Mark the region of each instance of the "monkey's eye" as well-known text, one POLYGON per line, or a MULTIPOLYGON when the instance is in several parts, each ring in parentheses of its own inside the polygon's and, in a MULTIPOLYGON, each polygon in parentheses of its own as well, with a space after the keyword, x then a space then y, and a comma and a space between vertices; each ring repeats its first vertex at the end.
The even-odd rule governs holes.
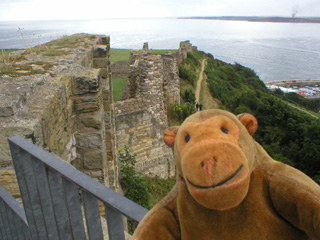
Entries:
POLYGON ((228 129, 224 128, 226 127, 221 127, 221 131, 225 133, 226 134, 230 133, 229 132, 228 129))
POLYGON ((186 134, 185 139, 186 142, 189 142, 190 140, 190 135, 188 134, 186 134))

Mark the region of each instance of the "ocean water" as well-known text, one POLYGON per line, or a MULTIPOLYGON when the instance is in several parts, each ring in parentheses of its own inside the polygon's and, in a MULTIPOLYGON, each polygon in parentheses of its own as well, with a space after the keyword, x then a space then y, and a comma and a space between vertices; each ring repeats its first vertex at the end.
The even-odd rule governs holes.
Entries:
POLYGON ((141 49, 144 42, 149 42, 149 48, 158 49, 178 49, 180 41, 188 40, 200 50, 210 53, 219 59, 231 63, 236 62, 253 69, 263 81, 290 79, 320 79, 320 24, 270 23, 235 21, 172 19, 111 19, 89 20, 57 21, 4 22, 0 22, 0 48, 25 48, 53 40, 62 36, 78 33, 105 34, 111 36, 111 48, 120 48, 141 49))

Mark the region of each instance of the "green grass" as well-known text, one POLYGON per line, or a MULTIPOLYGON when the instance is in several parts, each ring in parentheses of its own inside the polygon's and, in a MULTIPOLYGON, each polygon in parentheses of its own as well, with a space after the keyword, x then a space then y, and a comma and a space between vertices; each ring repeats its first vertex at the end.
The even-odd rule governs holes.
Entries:
POLYGON ((126 82, 127 79, 125 78, 115 78, 112 80, 113 88, 113 96, 114 102, 116 102, 120 100, 124 86, 125 86, 126 82))
POLYGON ((176 50, 160 50, 162 49, 158 50, 154 50, 152 49, 150 50, 152 54, 166 54, 170 52, 176 52, 176 50))
POLYGON ((58 56, 67 55, 71 52, 68 51, 62 50, 51 49, 49 49, 42 55, 47 56, 58 56))
MULTIPOLYGON (((110 58, 111 64, 112 64, 119 61, 128 61, 130 57, 130 49, 119 49, 111 48, 110 51, 110 58)), ((169 52, 174 52, 177 50, 150 50, 152 54, 165 54, 169 52)))
POLYGON ((174 177, 169 178, 167 179, 163 179, 156 176, 157 177, 153 177, 145 176, 144 178, 146 179, 147 183, 148 190, 151 194, 152 195, 151 204, 152 207, 164 198, 169 192, 172 189, 176 182, 176 178, 174 177))
POLYGON ((16 50, 4 49, 0 49, 0 58, 2 56, 6 56, 13 52, 14 51, 16 50))
POLYGON ((132 50, 128 49, 115 49, 111 48, 110 51, 110 58, 111 64, 119 61, 128 61, 130 57, 130 51, 132 50))
POLYGON ((27 75, 42 74, 44 73, 44 71, 39 69, 33 69, 32 66, 26 64, 20 65, 10 64, 8 65, 1 65, 0 68, 0 76, 4 75, 8 75, 12 77, 27 76, 27 75))

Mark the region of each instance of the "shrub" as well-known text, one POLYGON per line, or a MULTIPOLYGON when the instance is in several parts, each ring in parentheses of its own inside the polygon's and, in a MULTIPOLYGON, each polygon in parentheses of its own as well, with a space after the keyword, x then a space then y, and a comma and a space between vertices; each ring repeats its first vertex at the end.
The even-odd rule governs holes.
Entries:
POLYGON ((195 109, 194 103, 187 103, 180 105, 177 103, 175 103, 173 107, 170 110, 170 117, 175 120, 179 122, 181 124, 187 117, 196 112, 196 107, 195 109))
POLYGON ((124 193, 124 196, 144 207, 150 209, 151 207, 151 195, 148 190, 147 183, 145 179, 135 171, 136 158, 136 154, 130 154, 128 146, 125 146, 124 149, 119 149, 119 156, 121 164, 120 175, 120 183, 124 193))
POLYGON ((184 79, 188 81, 192 86, 194 86, 197 80, 197 75, 191 70, 187 67, 186 67, 181 64, 179 66, 179 77, 184 79))
POLYGON ((196 99, 194 91, 191 89, 186 89, 182 94, 182 96, 181 96, 184 102, 189 103, 195 104, 195 101, 196 99))
POLYGON ((147 182, 148 186, 149 192, 152 193, 152 205, 154 205, 156 204, 164 198, 173 187, 174 186, 176 182, 176 178, 174 177, 169 178, 167 179, 163 179, 157 176, 153 177, 146 176, 145 178, 147 182))

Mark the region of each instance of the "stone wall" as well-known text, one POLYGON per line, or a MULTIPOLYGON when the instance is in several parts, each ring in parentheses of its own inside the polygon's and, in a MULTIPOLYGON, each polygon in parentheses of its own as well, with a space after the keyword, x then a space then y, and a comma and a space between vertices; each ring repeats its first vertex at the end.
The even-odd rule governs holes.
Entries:
POLYGON ((140 51, 135 50, 131 52, 129 63, 130 65, 127 84, 122 99, 122 101, 115 103, 114 107, 116 115, 116 141, 118 149, 123 148, 127 144, 131 151, 137 153, 137 162, 136 167, 138 171, 151 175, 157 175, 161 177, 167 177, 175 174, 175 168, 171 150, 163 143, 163 132, 168 127, 167 118, 167 109, 176 102, 180 101, 179 93, 180 89, 177 64, 177 60, 175 56, 170 54, 162 55, 154 55, 149 53, 144 43, 144 50, 140 51))
POLYGON ((184 58, 182 59, 187 58, 187 54, 188 52, 192 52, 194 50, 192 49, 197 50, 197 47, 196 46, 192 46, 192 45, 189 40, 185 40, 187 41, 180 42, 179 53, 179 54, 183 56, 181 57, 184 58))
POLYGON ((127 61, 118 61, 118 62, 111 64, 111 70, 113 79, 114 78, 127 78, 129 69, 129 62, 127 61))
POLYGON ((180 85, 178 67, 177 59, 175 55, 176 54, 165 54, 161 56, 163 64, 163 82, 164 94, 166 106, 166 110, 170 109, 175 103, 180 103, 180 85))
POLYGON ((110 38, 105 36, 94 36, 82 34, 72 36, 62 40, 54 41, 48 48, 54 48, 55 41, 59 47, 57 51, 63 52, 63 56, 48 56, 44 53, 38 53, 32 52, 28 54, 21 52, 16 54, 23 54, 23 61, 16 64, 28 64, 39 68, 39 62, 51 66, 42 74, 31 75, 16 77, 0 74, 1 101, 0 112, 0 184, 10 191, 10 185, 15 182, 13 166, 7 142, 7 138, 14 135, 19 135, 28 139, 37 145, 56 155, 97 180, 114 189, 119 191, 118 174, 118 165, 116 161, 114 139, 115 125, 112 104, 113 99, 112 94, 111 77, 109 57, 110 43, 110 38), (72 42, 72 48, 67 44, 62 51, 60 46, 68 41, 72 42))
POLYGON ((40 70, 42 74, 28 74, 17 72, 17 76, 11 76, 0 73, 0 184, 15 196, 19 196, 18 187, 13 187, 16 183, 13 166, 8 145, 7 138, 14 135, 20 135, 71 164, 85 173, 115 190, 121 192, 119 185, 119 173, 118 150, 128 145, 131 151, 137 153, 137 170, 150 175, 157 175, 164 178, 175 174, 175 168, 171 150, 163 142, 163 132, 168 127, 167 118, 167 111, 172 104, 180 101, 179 94, 180 90, 178 73, 177 58, 178 54, 154 55, 150 53, 146 43, 143 51, 131 51, 129 63, 127 87, 123 95, 123 101, 113 103, 112 86, 112 77, 109 58, 110 50, 110 38, 106 36, 96 36, 85 34, 79 34, 54 41, 39 51, 26 52, 22 50, 15 53, 18 59, 22 59, 17 63, 16 70, 20 65, 27 65, 34 69, 40 70), (45 53, 50 50, 50 54, 45 53))

